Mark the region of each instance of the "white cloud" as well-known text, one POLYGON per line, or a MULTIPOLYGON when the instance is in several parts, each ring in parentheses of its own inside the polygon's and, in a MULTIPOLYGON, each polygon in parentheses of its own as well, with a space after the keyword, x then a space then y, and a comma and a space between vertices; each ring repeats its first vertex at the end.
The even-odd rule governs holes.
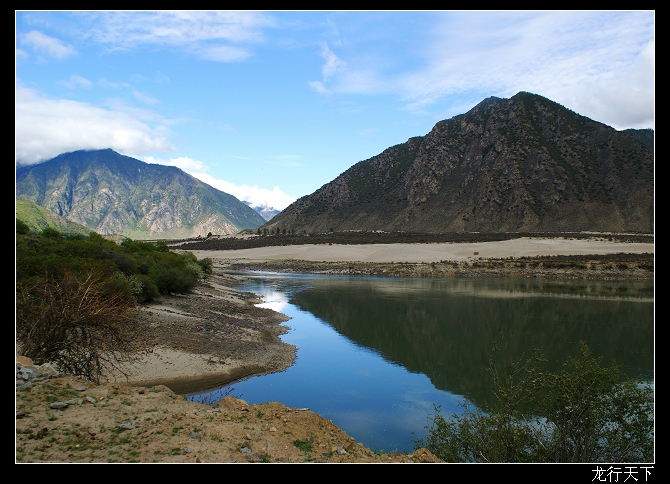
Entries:
POLYGON ((655 121, 655 42, 651 41, 639 55, 632 66, 620 76, 600 83, 588 82, 583 84, 571 94, 565 93, 561 95, 571 104, 572 109, 597 121, 608 120, 607 124, 617 129, 654 127, 655 121))
POLYGON ((321 94, 330 94, 332 91, 340 93, 351 93, 378 94, 382 92, 388 92, 390 84, 388 78, 380 77, 380 74, 366 62, 361 62, 355 63, 351 66, 339 57, 326 45, 321 50, 320 55, 324 58, 325 62, 322 66, 322 81, 313 81, 308 84, 317 92, 321 94), (326 88, 326 83, 330 86, 326 88))
POLYGON ((220 62, 231 62, 244 60, 252 56, 252 52, 247 49, 230 46, 212 46, 214 47, 200 48, 194 52, 198 57, 206 60, 210 60, 220 62))
POLYGON ((111 50, 132 49, 145 45, 170 47, 183 50, 204 59, 220 62, 229 62, 242 60, 251 56, 252 52, 239 45, 260 43, 266 41, 262 29, 275 26, 275 20, 264 13, 252 11, 197 11, 177 10, 171 11, 138 12, 134 11, 83 12, 79 14, 80 18, 90 22, 91 28, 87 34, 92 41, 108 45, 111 50))
POLYGON ((89 80, 79 75, 73 74, 65 81, 61 82, 62 85, 70 89, 80 88, 89 88, 93 85, 89 80))
POLYGON ((49 36, 35 30, 21 35, 20 39, 22 43, 30 47, 37 52, 54 58, 58 60, 62 60, 76 54, 76 50, 72 46, 65 44, 58 39, 49 36))
POLYGON ((139 91, 135 89, 134 88, 131 92, 134 98, 143 103, 146 104, 152 105, 153 104, 158 104, 160 101, 139 91))
POLYGON ((99 85, 103 88, 109 89, 113 89, 121 87, 123 87, 127 84, 122 84, 111 81, 103 77, 98 82, 99 85))
POLYGON ((330 50, 327 45, 323 47, 321 54, 325 61, 324 65, 322 67, 322 74, 324 81, 328 80, 333 76, 345 70, 347 65, 346 63, 337 57, 334 52, 330 50))
POLYGON ((308 83, 310 87, 320 94, 327 94, 330 92, 321 81, 312 81, 308 83))
MULTIPOLYGON (((121 153, 138 158, 144 153, 150 152, 167 153, 174 152, 175 148, 169 140, 167 125, 170 121, 161 118, 152 112, 130 107, 121 102, 107 101, 110 107, 102 108, 86 103, 62 99, 51 99, 25 87, 17 80, 15 103, 15 148, 16 162, 23 165, 38 163, 67 152, 85 149, 103 149, 110 148, 121 153)), ((281 211, 296 200, 286 194, 277 186, 270 190, 256 186, 238 185, 222 180, 217 180, 204 172, 209 168, 201 162, 187 157, 180 157, 165 161, 147 155, 145 162, 176 166, 206 183, 256 207, 267 206, 281 211)), ((279 164, 299 165, 296 154, 277 157, 279 164)), ((69 80, 74 83, 85 84, 81 78, 74 77, 69 80)))
POLYGON ((654 127, 654 40, 649 40, 654 18, 648 12, 584 11, 509 11, 455 12, 445 11, 434 13, 434 24, 396 49, 408 51, 392 55, 374 42, 384 36, 356 37, 347 29, 347 42, 325 46, 319 54, 326 60, 322 66, 322 80, 308 84, 318 93, 338 94, 353 93, 372 95, 395 93, 405 104, 404 109, 416 115, 446 118, 465 112, 487 96, 509 97, 523 90, 542 95, 593 119, 617 127, 654 127), (404 54, 413 49, 410 64, 401 65, 409 59, 404 54), (382 56, 372 57, 371 52, 385 52, 382 56))
POLYGON ((200 161, 185 157, 180 157, 167 160, 162 160, 150 156, 144 158, 144 162, 175 166, 203 182, 217 189, 234 196, 242 201, 248 202, 252 208, 263 207, 268 207, 279 210, 283 210, 296 200, 285 193, 276 185, 272 190, 253 186, 243 185, 239 186, 225 180, 217 179, 205 172, 208 168, 205 164, 200 161))
POLYGON ((111 148, 119 152, 130 155, 151 152, 167 153, 176 151, 168 137, 169 132, 165 126, 159 122, 155 127, 150 126, 132 113, 116 110, 105 109, 86 103, 69 100, 48 98, 20 85, 17 80, 15 100, 15 153, 17 162, 23 164, 32 164, 52 158, 64 152, 86 149, 100 149, 111 148))
POLYGON ((249 193, 243 200, 249 201, 252 207, 264 207, 264 206, 281 211, 296 201, 296 199, 283 192, 278 185, 271 190, 261 189, 254 185, 253 187, 243 186, 241 188, 249 193))
POLYGON ((15 48, 15 56, 17 61, 26 59, 30 56, 29 55, 25 50, 17 48, 16 50, 15 48))
POLYGON ((299 155, 281 155, 276 157, 276 160, 270 162, 270 164, 277 166, 296 167, 300 167, 305 165, 299 161, 302 157, 299 155))
POLYGON ((261 188, 255 185, 253 186, 243 185, 239 186, 224 180, 215 179, 210 174, 192 172, 191 175, 208 184, 222 191, 230 194, 243 201, 249 202, 252 208, 267 206, 281 211, 295 201, 295 198, 291 197, 283 192, 277 185, 272 190, 261 188))
POLYGON ((167 160, 158 159, 152 156, 148 156, 143 158, 146 163, 159 164, 178 167, 180 169, 190 174, 206 171, 209 168, 200 161, 185 157, 174 158, 167 160))

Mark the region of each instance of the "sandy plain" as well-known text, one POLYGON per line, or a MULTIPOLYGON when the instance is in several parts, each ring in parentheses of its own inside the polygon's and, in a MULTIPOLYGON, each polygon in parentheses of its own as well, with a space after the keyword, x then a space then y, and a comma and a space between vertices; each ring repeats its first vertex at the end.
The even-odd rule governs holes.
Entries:
POLYGON ((192 250, 198 259, 208 257, 215 259, 233 259, 250 261, 279 260, 300 260, 334 262, 373 262, 378 263, 393 262, 428 263, 446 260, 459 261, 475 258, 497 258, 568 255, 631 253, 654 253, 654 243, 636 243, 614 242, 604 238, 583 239, 555 238, 522 238, 500 241, 468 243, 393 244, 337 245, 303 245, 277 246, 232 250, 192 250))

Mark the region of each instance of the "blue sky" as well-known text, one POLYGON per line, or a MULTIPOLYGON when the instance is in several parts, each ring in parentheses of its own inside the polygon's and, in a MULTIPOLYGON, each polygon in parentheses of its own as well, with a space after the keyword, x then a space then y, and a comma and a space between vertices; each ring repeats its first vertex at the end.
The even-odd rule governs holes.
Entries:
POLYGON ((489 96, 508 98, 522 90, 542 95, 590 118, 620 130, 628 128, 655 128, 655 11, 183 11, 16 11, 15 119, 16 163, 34 164, 73 150, 108 148, 143 161, 177 166, 195 177, 254 206, 265 205, 281 210, 302 196, 309 195, 351 167, 413 137, 427 134, 438 121, 462 114, 489 96))

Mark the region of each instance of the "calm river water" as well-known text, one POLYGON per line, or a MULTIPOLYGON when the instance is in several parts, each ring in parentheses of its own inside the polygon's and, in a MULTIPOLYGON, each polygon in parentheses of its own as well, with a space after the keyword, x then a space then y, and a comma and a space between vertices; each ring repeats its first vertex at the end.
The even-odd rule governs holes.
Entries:
POLYGON ((436 404, 444 417, 462 412, 464 401, 482 407, 491 396, 492 382, 486 368, 494 342, 507 347, 510 356, 530 355, 537 347, 548 360, 546 370, 558 371, 568 357, 579 355, 579 341, 586 341, 594 357, 602 357, 602 366, 619 365, 628 376, 638 376, 654 384, 654 282, 556 281, 509 278, 408 279, 245 272, 247 283, 237 288, 264 296, 264 305, 292 318, 284 324, 291 329, 281 339, 298 347, 296 363, 283 372, 248 379, 217 390, 188 396, 190 400, 212 403, 229 394, 253 404, 277 401, 291 407, 308 408, 330 420, 371 450, 412 452, 416 439, 425 437, 436 404))

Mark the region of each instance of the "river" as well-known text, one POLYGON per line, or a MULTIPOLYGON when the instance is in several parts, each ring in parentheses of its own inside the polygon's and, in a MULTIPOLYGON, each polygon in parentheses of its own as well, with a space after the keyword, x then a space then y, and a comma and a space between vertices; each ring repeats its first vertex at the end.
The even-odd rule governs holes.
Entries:
POLYGON ((654 281, 563 281, 511 278, 415 279, 244 272, 246 283, 236 288, 263 296, 263 305, 291 317, 285 324, 291 329, 281 339, 298 347, 295 363, 283 372, 251 378, 220 389, 187 396, 191 400, 212 403, 229 394, 253 404, 276 401, 292 407, 307 408, 331 420, 359 442, 376 451, 412 452, 417 439, 424 438, 437 405, 443 416, 461 413, 465 403, 483 408, 492 396, 493 382, 487 369, 493 346, 506 349, 496 353, 505 359, 528 355, 538 348, 548 360, 546 370, 558 371, 567 358, 579 355, 579 342, 584 340, 603 366, 618 364, 626 375, 654 384, 654 281))

